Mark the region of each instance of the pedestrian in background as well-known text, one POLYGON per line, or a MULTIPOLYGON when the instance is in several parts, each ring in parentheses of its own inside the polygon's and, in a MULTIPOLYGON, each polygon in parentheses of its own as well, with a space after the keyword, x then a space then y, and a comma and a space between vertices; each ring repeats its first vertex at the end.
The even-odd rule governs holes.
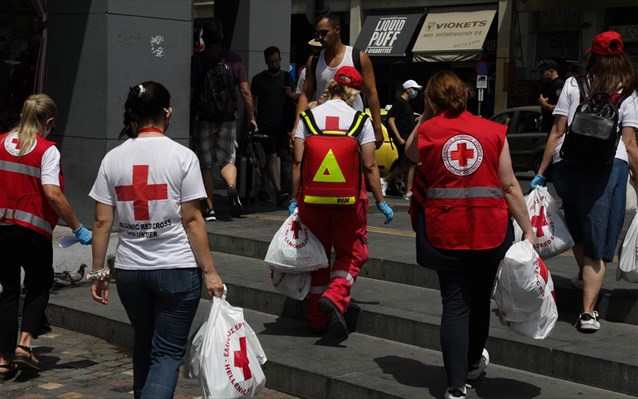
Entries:
POLYGON ((0 375, 9 374, 15 366, 23 370, 40 371, 39 363, 31 348, 32 339, 36 339, 43 327, 44 315, 54 278, 53 261, 52 233, 60 217, 72 229, 75 235, 83 245, 90 245, 93 234, 79 222, 63 192, 64 182, 60 167, 60 154, 54 142, 45 139, 54 127, 57 110, 55 102, 46 94, 36 94, 28 97, 23 106, 19 125, 7 133, 0 135, 0 208, 4 209, 0 217, 0 250, 3 254, 3 263, 0 269, 0 285, 4 288, 0 300, 0 375), (19 340, 18 335, 18 307, 21 290, 21 266, 25 271, 24 283, 26 291, 24 302, 19 340))
POLYGON ((558 75, 558 64, 553 59, 544 59, 538 63, 537 68, 541 75, 541 81, 543 85, 543 89, 538 99, 538 104, 541 108, 542 122, 541 132, 548 133, 548 135, 554 122, 553 110, 556 106, 558 99, 560 95, 565 81, 558 75))
POLYGON ((426 114, 433 115, 408 138, 406 152, 412 161, 422 163, 418 167, 413 189, 413 200, 416 204, 417 264, 436 270, 438 276, 443 308, 440 330, 441 346, 447 378, 448 398, 466 398, 466 382, 479 377, 486 366, 488 357, 485 345, 488 336, 491 312, 490 298, 495 275, 500 262, 513 241, 513 228, 510 218, 510 212, 522 228, 524 238, 535 244, 535 239, 521 189, 512 169, 506 134, 507 127, 473 115, 467 111, 468 88, 452 71, 435 73, 425 88, 426 114))
POLYGON ((389 174, 381 180, 382 193, 386 195, 387 188, 400 173, 407 173, 405 200, 410 198, 416 164, 415 164, 405 155, 405 143, 415 126, 416 121, 410 101, 416 99, 423 87, 419 85, 413 80, 406 80, 402 86, 403 89, 401 95, 397 97, 392 107, 388 112, 388 118, 389 134, 396 146, 399 158, 397 167, 391 170, 389 174))
POLYGON ((248 78, 240 56, 221 47, 223 36, 223 27, 220 18, 214 18, 203 26, 202 38, 205 44, 205 49, 201 52, 193 55, 191 65, 191 84, 192 124, 194 145, 202 170, 203 179, 207 194, 204 215, 205 221, 216 221, 216 214, 213 208, 213 193, 214 183, 212 167, 214 163, 220 170, 221 176, 227 185, 227 194, 231 215, 236 217, 240 216, 243 209, 236 186, 237 182, 237 170, 235 165, 237 142, 237 120, 239 116, 236 106, 235 91, 238 86, 244 104, 248 128, 255 133, 258 129, 254 118, 253 101, 248 82, 248 78), (227 74, 229 78, 224 80, 230 98, 234 103, 230 115, 222 118, 211 118, 200 101, 201 93, 205 86, 206 75, 219 61, 224 61, 227 74), (228 83, 229 79, 233 84, 228 83))
POLYGON ((94 230, 92 296, 98 303, 107 304, 109 299, 108 269, 104 264, 115 211, 119 221, 119 239, 115 259, 117 291, 134 330, 133 364, 134 368, 134 398, 172 398, 178 377, 178 370, 183 361, 190 328, 200 300, 203 279, 204 287, 209 297, 222 295, 223 287, 221 279, 216 271, 208 244, 205 222, 199 208, 200 201, 206 196, 196 155, 189 149, 168 138, 165 134, 173 114, 168 90, 161 84, 148 81, 130 88, 124 111, 124 126, 120 136, 128 136, 128 140, 106 154, 102 162, 90 195, 96 202, 94 230))
POLYGON ((392 221, 394 214, 381 193, 379 174, 375 158, 374 131, 367 115, 352 108, 353 103, 362 87, 362 76, 354 67, 344 66, 337 70, 322 97, 318 107, 302 112, 302 120, 295 133, 292 190, 293 198, 288 209, 291 215, 299 204, 299 217, 323 244, 329 260, 333 246, 336 254, 332 267, 313 271, 307 313, 310 329, 316 333, 328 333, 330 337, 339 340, 347 338, 348 331, 344 315, 350 301, 350 291, 362 267, 368 259, 367 234, 368 199, 366 189, 366 182, 372 193, 378 208, 386 217, 386 224, 392 221))
MULTIPOLYGON (((319 42, 323 48, 320 52, 318 57, 310 56, 306 63, 306 72, 303 92, 299 95, 296 113, 297 115, 308 107, 308 103, 320 97, 338 69, 343 66, 355 66, 363 77, 363 89, 369 108, 375 134, 376 145, 378 149, 383 143, 382 126, 380 116, 380 105, 377 93, 376 84, 372 63, 369 56, 363 51, 354 52, 354 48, 342 43, 340 34, 341 30, 340 19, 338 14, 331 12, 320 15, 316 20, 315 27, 315 40, 319 42)), ((364 111, 363 100, 358 95, 354 103, 354 109, 364 111)))
MULTIPOLYGON (((254 76, 251 82, 251 93, 256 104, 257 116, 257 122, 261 135, 268 136, 261 141, 266 157, 266 174, 262 178, 262 186, 258 193, 258 199, 268 201, 270 197, 266 189, 266 185, 269 180, 275 191, 277 206, 286 203, 290 198, 290 194, 281 190, 284 183, 281 179, 281 175, 285 175, 289 179, 291 173, 283 173, 290 166, 291 153, 289 133, 295 118, 294 111, 294 101, 296 97, 290 72, 280 70, 281 59, 280 50, 272 45, 264 50, 264 56, 267 69, 254 76), (278 156, 281 164, 282 173, 280 173, 277 163, 278 156), (289 112, 289 106, 292 106, 293 111, 289 112)), ((290 182, 286 182, 286 186, 290 186, 290 182)))
POLYGON ((572 249, 579 268, 579 273, 572 283, 583 290, 583 305, 575 327, 582 332, 594 332, 600 329, 599 316, 595 308, 603 281, 607 263, 613 260, 618 238, 624 221, 627 179, 629 167, 638 176, 638 151, 634 129, 638 128, 638 100, 635 92, 637 84, 635 70, 630 60, 625 54, 621 35, 613 30, 595 35, 585 63, 585 74, 591 93, 600 92, 609 94, 614 102, 621 96, 629 95, 620 105, 618 116, 618 126, 621 139, 618 143, 614 160, 608 166, 597 168, 582 168, 562 160, 560 153, 566 132, 582 99, 576 76, 567 79, 554 112, 555 120, 548 138, 540 168, 530 185, 533 190, 537 185, 545 186, 545 172, 552 164, 552 176, 556 190, 561 199, 568 228, 575 244, 572 249))

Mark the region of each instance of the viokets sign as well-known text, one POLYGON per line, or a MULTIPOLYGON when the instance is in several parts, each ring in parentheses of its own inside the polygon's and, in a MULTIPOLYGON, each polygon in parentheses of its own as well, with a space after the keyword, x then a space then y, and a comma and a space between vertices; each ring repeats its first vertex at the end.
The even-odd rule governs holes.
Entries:
POLYGON ((476 48, 481 48, 486 35, 490 27, 495 11, 491 10, 484 10, 474 12, 428 13, 419 37, 418 41, 426 40, 428 44, 427 49, 432 50, 467 49, 476 48))

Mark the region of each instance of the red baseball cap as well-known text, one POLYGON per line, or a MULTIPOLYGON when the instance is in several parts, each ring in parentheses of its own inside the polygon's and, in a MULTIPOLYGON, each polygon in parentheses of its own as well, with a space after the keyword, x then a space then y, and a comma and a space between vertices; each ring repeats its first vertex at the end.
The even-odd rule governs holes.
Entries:
POLYGON ((594 37, 591 48, 586 51, 599 55, 608 56, 615 56, 623 54, 624 45, 622 40, 622 36, 618 32, 610 30, 599 34, 594 37))
POLYGON ((337 70, 333 78, 337 82, 345 86, 353 88, 357 90, 361 90, 362 86, 362 76, 355 67, 349 66, 343 66, 337 70))

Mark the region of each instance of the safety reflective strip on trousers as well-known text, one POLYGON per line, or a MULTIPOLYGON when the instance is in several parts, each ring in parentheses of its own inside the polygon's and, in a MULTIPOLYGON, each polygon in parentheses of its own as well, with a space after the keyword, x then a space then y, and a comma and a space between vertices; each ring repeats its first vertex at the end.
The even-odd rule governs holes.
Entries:
POLYGON ((0 161, 0 170, 10 172, 18 173, 28 175, 33 177, 40 178, 40 169, 36 167, 21 164, 8 161, 0 161))
POLYGON ((0 208, 0 215, 4 215, 5 218, 9 220, 15 220, 27 223, 36 227, 50 234, 52 231, 51 225, 45 220, 35 215, 19 210, 0 208))
POLYGON ((337 270, 338 271, 333 271, 331 275, 331 279, 333 279, 337 277, 340 277, 344 279, 352 286, 354 282, 354 279, 351 274, 345 271, 337 270))
POLYGON ((455 199, 478 198, 503 198, 503 194, 501 188, 491 187, 470 187, 468 188, 429 188, 427 191, 427 197, 430 199, 455 199))
POLYGON ((328 285, 323 285, 319 286, 311 286, 310 290, 310 294, 320 295, 323 294, 328 287, 328 285))

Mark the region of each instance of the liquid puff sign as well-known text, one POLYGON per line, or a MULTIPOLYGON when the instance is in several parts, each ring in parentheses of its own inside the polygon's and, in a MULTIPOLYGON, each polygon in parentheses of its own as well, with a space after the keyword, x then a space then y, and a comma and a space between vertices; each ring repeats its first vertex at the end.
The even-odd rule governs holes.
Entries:
POLYGON ((384 54, 391 53, 394 44, 401 33, 406 23, 406 17, 398 17, 383 17, 379 19, 366 48, 366 53, 373 54, 384 54))

